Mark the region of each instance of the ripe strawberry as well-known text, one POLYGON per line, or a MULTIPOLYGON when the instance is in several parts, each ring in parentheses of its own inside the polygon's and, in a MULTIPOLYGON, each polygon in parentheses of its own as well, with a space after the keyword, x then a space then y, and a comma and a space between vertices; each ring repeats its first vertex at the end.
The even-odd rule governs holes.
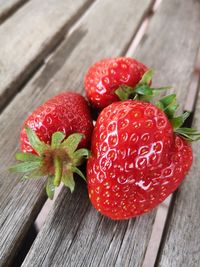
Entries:
POLYGON ((25 127, 30 127, 36 133, 40 140, 48 144, 50 143, 51 138, 52 134, 58 131, 65 133, 66 137, 73 133, 81 133, 85 136, 80 143, 80 147, 86 147, 90 144, 90 140, 93 127, 89 109, 86 101, 83 96, 77 93, 67 92, 63 92, 47 101, 42 105, 35 110, 27 119, 24 123, 23 128, 20 135, 21 147, 23 152, 35 153, 29 142, 26 134, 25 127))
POLYGON ((84 82, 87 97, 94 107, 102 109, 110 104, 119 100, 118 96, 115 94, 115 90, 122 86, 129 86, 133 91, 134 88, 141 79, 144 73, 148 70, 147 67, 140 62, 135 60, 131 58, 120 57, 118 58, 113 58, 101 60, 90 67, 85 77, 84 82))
POLYGON ((195 130, 180 127, 189 114, 185 113, 178 117, 174 117, 174 113, 177 107, 175 103, 175 95, 173 94, 163 98, 156 104, 159 108, 150 103, 133 100, 113 103, 104 109, 99 116, 93 132, 91 153, 87 165, 87 176, 89 196, 94 207, 103 214, 113 219, 127 219, 144 213, 149 211, 160 203, 179 186, 190 167, 192 163, 192 150, 190 145, 186 139, 193 141, 198 140, 200 135, 195 130), (166 114, 161 109, 165 110, 166 114))
POLYGON ((88 150, 80 147, 86 147, 89 145, 93 126, 88 105, 85 99, 80 94, 74 93, 70 93, 64 92, 50 99, 34 111, 27 119, 24 123, 20 138, 21 144, 21 148, 24 153, 16 153, 16 159, 24 162, 10 168, 11 171, 16 172, 22 172, 27 173, 23 178, 27 179, 40 176, 48 176, 46 188, 47 193, 50 198, 53 198, 55 186, 59 186, 61 181, 73 191, 74 189, 73 171, 84 178, 82 172, 76 167, 82 164, 83 158, 88 156, 88 150))

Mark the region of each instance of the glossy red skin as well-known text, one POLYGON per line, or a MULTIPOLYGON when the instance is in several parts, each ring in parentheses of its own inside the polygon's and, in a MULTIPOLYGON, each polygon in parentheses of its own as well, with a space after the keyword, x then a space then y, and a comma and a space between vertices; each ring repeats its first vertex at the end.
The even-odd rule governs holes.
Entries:
POLYGON ((127 85, 133 87, 139 82, 143 75, 148 69, 145 65, 138 61, 132 58, 120 57, 119 58, 107 59, 102 60, 96 63, 89 68, 84 80, 85 89, 87 97, 94 107, 99 108, 97 109, 102 109, 110 104, 119 100, 118 96, 115 94, 115 90, 121 85, 127 85))
POLYGON ((83 133, 85 136, 80 143, 80 147, 88 147, 90 143, 93 126, 89 108, 87 103, 83 96, 77 93, 67 92, 63 92, 56 96, 55 96, 36 109, 27 119, 24 123, 22 129, 20 137, 21 145, 21 150, 24 152, 35 153, 28 140, 24 127, 27 126, 34 130, 40 139, 46 143, 50 142, 52 134, 57 131, 63 132, 68 136, 73 133, 83 133))
POLYGON ((190 145, 183 139, 173 133, 172 127, 168 119, 164 113, 156 107, 151 104, 137 101, 128 100, 128 101, 113 103, 102 111, 98 119, 93 132, 92 140, 91 155, 87 164, 87 176, 89 196, 94 207, 103 214, 115 220, 131 218, 147 212, 154 208, 172 193, 181 183, 188 171, 192 163, 192 150, 190 145))

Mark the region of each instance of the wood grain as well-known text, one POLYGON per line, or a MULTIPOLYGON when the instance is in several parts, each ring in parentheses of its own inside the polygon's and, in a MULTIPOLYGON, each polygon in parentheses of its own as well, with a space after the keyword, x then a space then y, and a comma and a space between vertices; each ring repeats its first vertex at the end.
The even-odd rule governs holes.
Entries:
POLYGON ((1 23, 7 18, 11 15, 20 7, 29 0, 1 0, 0 3, 0 23, 1 23))
MULTIPOLYGON (((173 203, 173 207, 169 214, 168 223, 166 227, 162 245, 158 257, 157 266, 169 266, 173 267, 180 266, 185 267, 190 266, 195 267, 199 267, 200 259, 200 233, 199 229, 200 213, 199 202, 200 204, 200 166, 199 162, 200 148, 200 143, 198 142, 193 145, 193 154, 194 156, 193 165, 186 179, 177 192, 173 203)), ((199 94, 195 112, 194 119, 193 128, 200 130, 200 94, 199 94)))
MULTIPOLYGON (((113 222, 99 215, 89 206, 81 220, 79 227, 75 229, 75 234, 71 236, 71 229, 68 228, 68 219, 71 226, 77 221, 73 221, 68 217, 62 218, 65 211, 64 200, 68 195, 65 189, 58 198, 43 229, 42 229, 33 246, 26 258, 22 266, 57 266, 55 265, 65 266, 141 266, 142 264, 155 216, 155 210, 149 214, 127 222, 113 222), (57 228, 57 232, 51 233, 51 229, 57 228)), ((142 42, 137 49, 135 56, 139 59, 154 67, 160 71, 156 74, 157 84, 172 82, 182 102, 184 102, 186 95, 187 84, 189 83, 198 46, 198 40, 193 40, 199 27, 197 23, 199 18, 199 12, 195 3, 191 9, 188 5, 186 1, 170 1, 164 1, 158 13, 153 17, 148 30, 142 42), (179 38, 178 44, 172 40, 177 36, 179 38), (192 19, 188 20, 191 15, 192 13, 192 19), (183 75, 174 75, 174 73, 181 74, 183 75), (185 4, 188 9, 184 9, 185 4)), ((73 57, 69 57, 68 62, 72 61, 73 57)), ((74 72, 70 67, 70 74, 74 72)), ((64 78, 59 74, 58 78, 64 78)), ((86 205, 86 199, 83 205, 86 205)), ((110 49, 109 45, 106 49, 110 49)), ((66 207, 66 211, 70 208, 66 207)))
POLYGON ((148 29, 136 51, 136 57, 146 63, 147 65, 155 70, 155 75, 153 80, 155 85, 169 85, 173 87, 168 93, 176 92, 180 105, 180 110, 182 110, 186 99, 188 90, 187 90, 193 72, 200 41, 200 36, 196 34, 200 31, 200 2, 195 0, 190 1, 184 0, 169 0, 167 1, 162 1, 161 5, 159 9, 152 19, 148 29))
MULTIPOLYGON (((145 62, 156 71, 154 81, 155 85, 172 85, 173 89, 168 92, 176 92, 178 100, 180 104, 180 111, 185 108, 185 102, 191 95, 188 96, 188 86, 190 85, 194 70, 200 42, 200 38, 196 33, 200 31, 200 1, 187 1, 173 0, 171 1, 163 1, 160 8, 154 17, 153 17, 148 29, 136 51, 137 57, 145 62)), ((166 238, 171 240, 163 244, 167 247, 160 251, 160 259, 158 266, 163 267, 192 266, 199 266, 200 258, 198 254, 199 247, 196 242, 199 242, 199 235, 194 233, 195 229, 199 234, 198 227, 199 213, 195 211, 195 207, 199 211, 198 204, 198 198, 193 197, 192 203, 190 197, 186 199, 190 189, 192 194, 192 187, 196 188, 195 183, 189 186, 187 193, 182 193, 182 203, 180 203, 182 210, 178 205, 180 198, 176 201, 178 208, 174 210, 173 214, 174 218, 170 224, 169 233, 166 238), (189 225, 188 212, 192 216, 191 219, 195 216, 194 226, 189 225), (193 210, 188 206, 195 202, 193 210), (182 212, 186 208, 185 214, 182 212), (183 194, 184 194, 185 201, 183 199, 183 194), (190 202, 186 205, 187 201, 190 202), (189 242, 190 235, 191 237, 189 242)), ((190 175, 198 177, 198 170, 197 169, 190 175)), ((183 185, 187 187, 187 179, 183 185)), ((149 250, 154 249, 149 247, 149 250)))
POLYGON ((98 214, 89 203, 87 194, 85 184, 78 184, 75 194, 70 195, 65 188, 61 193, 59 199, 55 204, 47 222, 39 234, 35 243, 24 263, 23 266, 103 266, 140 266, 144 251, 151 232, 154 214, 148 215, 141 217, 136 221, 133 219, 128 221, 116 222, 111 220, 98 214))
POLYGON ((25 5, 8 20, 0 26, 0 37, 1 41, 0 50, 0 109, 2 109, 11 97, 17 92, 20 87, 38 67, 55 46, 60 42, 66 33, 66 31, 79 16, 91 4, 93 0, 79 0, 75 1, 71 0, 32 0, 25 5))
MULTIPOLYGON (((0 116, 1 136, 0 144, 1 150, 0 159, 2 172, 0 179, 0 208, 1 212, 0 225, 0 235, 3 235, 5 231, 5 224, 7 233, 3 239, 0 239, 0 253, 1 257, 0 264, 8 266, 12 259, 12 255, 16 252, 26 232, 26 227, 29 227, 39 209, 37 206, 44 202, 43 186, 44 182, 38 182, 34 181, 23 184, 19 183, 19 176, 9 174, 5 169, 13 163, 14 155, 17 149, 18 138, 22 122, 33 109, 50 97, 63 90, 71 90, 82 91, 82 85, 83 77, 89 65, 94 61, 100 58, 112 55, 119 55, 126 49, 135 33, 143 17, 148 11, 152 5, 151 1, 142 0, 136 5, 137 1, 128 0, 125 4, 120 1, 115 1, 115 5, 111 0, 103 0, 97 2, 84 17, 81 22, 73 32, 67 35, 65 40, 55 52, 45 63, 30 82, 26 86, 22 91, 18 93, 14 99, 0 116), (117 17, 112 15, 118 13, 117 17), (129 8, 132 4, 134 8, 129 8), (116 34, 116 29, 120 34, 116 34), (17 197, 16 201, 13 196, 17 197), (102 28, 104 30, 102 35, 102 28), (14 134, 11 138, 12 132, 14 134), (7 261, 9 257, 10 262, 7 261)), ((148 239, 149 232, 144 232, 145 238, 148 239)), ((139 246, 142 247, 148 242, 145 242, 139 246)), ((77 203, 71 205, 72 210, 77 203)), ((59 228, 55 230, 61 235, 59 228)), ((71 197, 67 191, 67 198, 71 197)), ((149 224, 150 226, 153 219, 150 219, 149 224)), ((89 205, 88 201, 83 205, 89 205)), ((77 223, 73 220, 73 224, 77 223)), ((85 190, 84 188, 79 190, 85 190)))

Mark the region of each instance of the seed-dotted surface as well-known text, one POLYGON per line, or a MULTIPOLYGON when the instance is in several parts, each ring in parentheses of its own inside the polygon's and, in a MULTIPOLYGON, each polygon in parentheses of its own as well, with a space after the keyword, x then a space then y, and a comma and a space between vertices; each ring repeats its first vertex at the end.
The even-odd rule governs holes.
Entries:
MULTIPOLYGON (((33 249, 27 256, 23 266, 30 266, 30 264, 40 265, 44 260, 48 262, 53 259, 52 265, 56 265, 56 260, 60 262, 69 264, 68 266, 80 265, 97 266, 105 266, 109 265, 114 266, 141 266, 143 261, 145 247, 148 242, 154 219, 154 212, 134 220, 130 220, 128 227, 124 230, 126 223, 118 223, 112 222, 100 216, 98 220, 94 219, 94 215, 99 216, 90 206, 91 211, 87 212, 87 216, 84 216, 84 225, 88 222, 90 230, 86 227, 77 232, 77 236, 71 246, 69 251, 63 242, 59 243, 57 247, 53 246, 49 251, 48 246, 44 246, 44 236, 49 232, 48 225, 51 226, 57 216, 54 217, 55 212, 63 213, 59 206, 62 202, 62 194, 58 198, 56 204, 58 208, 53 209, 50 214, 47 223, 34 243, 33 249), (109 228, 110 223, 119 227, 118 229, 126 232, 120 240, 121 244, 116 258, 112 259, 115 252, 119 245, 117 240, 118 236, 113 232, 115 228, 111 227, 111 232, 105 230, 109 228), (96 238, 96 233, 98 233, 98 226, 103 219, 108 222, 104 228, 104 231, 99 233, 99 238, 96 238), (77 251, 77 247, 84 247, 84 251, 81 249, 77 251), (144 235, 143 224, 147 235, 144 235), (105 244, 109 244, 107 248, 104 250, 105 244), (62 252, 66 257, 61 258, 62 252), (92 229, 93 221, 95 225, 92 229), (37 252, 41 252, 39 256, 37 252)), ((135 57, 146 62, 145 57, 150 66, 155 63, 157 70, 161 69, 164 65, 168 72, 165 69, 165 75, 156 74, 160 82, 162 81, 162 85, 170 81, 175 85, 181 85, 184 78, 184 90, 186 90, 186 85, 190 80, 190 76, 187 72, 192 72, 192 63, 190 59, 194 62, 198 47, 198 40, 195 39, 193 46, 191 45, 191 38, 194 38, 196 34, 192 28, 198 29, 199 25, 195 23, 199 17, 199 11, 192 9, 193 19, 189 20, 190 16, 184 6, 187 1, 179 2, 180 9, 178 13, 173 10, 177 5, 177 1, 164 1, 158 11, 152 19, 150 26, 146 34, 147 38, 143 40, 136 51, 135 57), (185 77, 173 75, 173 82, 170 78, 171 72, 175 72, 178 66, 172 62, 175 62, 174 55, 178 56, 179 62, 184 62, 184 64, 179 64, 180 72, 187 73, 185 77), (170 28, 173 28, 185 41, 178 44, 172 40, 170 28), (161 32, 165 41, 158 50, 154 50, 155 48, 154 44, 161 32), (188 22, 184 18, 185 28, 181 26, 181 17, 188 17, 188 22), (163 61, 164 54, 169 57, 169 61, 167 60, 163 61), (164 16, 165 12, 168 12, 168 17, 164 16), (181 27, 183 33, 179 33, 181 27), (184 52, 182 55, 181 48, 184 52), (159 23, 159 27, 155 26, 159 23), (169 16, 172 19, 168 20, 169 16), (172 49, 174 54, 171 54, 172 49), (153 27, 155 27, 156 33, 153 27)), ((107 46, 104 56, 110 56, 110 46, 107 46)), ((181 102, 185 100, 186 94, 181 94, 181 102)), ((64 223, 60 225, 62 234, 62 229, 64 223)), ((179 86, 175 90, 182 90, 179 86)), ((96 60, 100 58, 98 53, 96 60)))
POLYGON ((102 213, 113 219, 127 218, 131 218, 149 211, 163 201, 179 186, 192 164, 192 154, 191 147, 179 137, 174 135, 172 127, 164 112, 151 104, 139 101, 128 100, 126 101, 113 103, 102 110, 98 118, 94 129, 91 148, 91 155, 88 160, 87 169, 87 177, 89 196, 95 208, 102 213))
MULTIPOLYGON (((0 140, 1 152, 1 169, 2 171, 0 181, 0 207, 1 211, 0 226, 0 235, 4 237, 0 241, 0 264, 10 264, 20 246, 27 231, 39 212, 45 200, 45 193, 43 190, 44 180, 38 181, 32 181, 25 183, 19 183, 20 175, 9 174, 5 169, 14 163, 14 155, 18 148, 18 142, 21 124, 32 111, 46 100, 59 92, 66 90, 70 90, 81 91, 83 87, 83 77, 89 65, 99 58, 106 56, 122 53, 126 49, 135 33, 142 19, 151 7, 152 1, 141 1, 140 5, 134 4, 135 9, 130 9, 131 0, 127 1, 125 6, 121 1, 116 1, 115 6, 111 0, 107 1, 98 1, 87 13, 87 15, 71 34, 67 34, 66 38, 59 48, 39 70, 34 77, 14 99, 4 111, 0 117, 1 134, 5 138, 0 140), (121 32, 120 36, 116 35, 116 28, 121 32), (120 10, 119 16, 112 16, 120 10), (11 138, 7 133, 14 133, 11 138), (113 22, 107 27, 109 21, 113 22), (98 37, 98 42, 93 42, 98 37), (108 43, 113 45, 107 46, 108 43), (126 20, 122 19, 126 16, 126 20)), ((141 251, 145 252, 145 245, 141 251)), ((149 231, 145 237, 148 239, 149 231)))
MULTIPOLYGON (((49 31, 55 30, 52 19, 52 28, 44 22, 56 14, 45 16, 52 13, 48 10, 49 5, 42 9, 47 1, 32 1, 28 2, 3 23, 0 27, 11 24, 16 35, 13 40, 17 40, 20 32, 22 48, 19 68, 13 69, 12 62, 17 63, 15 56, 16 48, 9 37, 9 46, 11 51, 8 55, 8 61, 10 65, 11 76, 4 76, 0 83, 2 93, 6 87, 14 95, 24 82, 28 82, 16 96, 0 116, 1 138, 0 144, 1 148, 0 160, 1 164, 0 193, 0 207, 1 211, 0 226, 0 259, 0 265, 9 266, 22 243, 24 237, 41 208, 45 200, 45 195, 43 189, 44 181, 33 181, 25 183, 18 183, 20 176, 10 174, 4 170, 14 162, 14 154, 18 148, 17 145, 21 122, 40 104, 50 97, 65 89, 81 91, 83 87, 83 76, 89 66, 99 59, 112 56, 117 56, 125 53, 145 15, 152 5, 152 1, 110 1, 97 1, 91 8, 74 31, 66 36, 61 45, 37 72, 31 81, 29 75, 36 70, 53 48, 58 43, 57 34, 50 36, 50 43, 47 37, 43 38, 42 50, 27 59, 26 43, 31 40, 25 38, 33 33, 28 30, 34 28, 34 23, 26 23, 34 12, 41 14, 42 23, 38 23, 37 28, 49 31), (26 35, 14 28, 26 29, 26 35), (26 9, 38 2, 36 9, 26 9), (48 28, 42 27, 44 23, 48 28)), ((156 211, 133 220, 122 222, 113 222, 99 215, 91 206, 88 199, 84 183, 78 183, 75 195, 71 196, 66 189, 62 191, 45 224, 25 260, 23 266, 141 266, 151 233, 156 211)), ((182 109, 187 95, 187 89, 191 76, 200 41, 197 33, 200 32, 200 3, 196 0, 170 0, 161 2, 159 9, 150 20, 150 24, 134 55, 130 54, 156 70, 156 79, 158 85, 173 85, 178 95, 182 109)), ((188 236, 192 236, 191 243, 187 241, 181 247, 181 239, 176 247, 175 260, 171 266, 184 266, 183 257, 183 247, 189 244, 189 248, 186 253, 190 258, 190 251, 194 251, 194 265, 199 261, 198 251, 199 231, 192 231, 199 228, 199 215, 192 222, 194 226, 187 229, 181 214, 176 227, 179 231, 179 236, 184 237, 182 231, 188 232, 188 236)), ((62 10, 65 30, 58 34, 60 42, 66 31, 80 14, 75 7, 75 13, 71 14, 73 18, 70 23, 66 23, 66 11, 62 10)), ((165 252, 165 262, 170 263, 171 253, 176 235, 170 229, 170 246, 165 252)), ((55 1, 53 11, 66 3, 63 1, 55 1)), ((11 94, 4 94, 3 106, 11 98, 11 94)), ((78 10, 82 13, 92 1, 88 1, 78 10)), ((31 47, 37 43, 35 36, 30 43, 31 47)), ((0 57, 1 74, 4 75, 1 62, 5 55, 0 57)), ((194 187, 198 189, 195 182, 191 187, 191 195, 194 187)), ((59 17, 56 23, 63 27, 59 17)), ((11 32, 3 30, 6 37, 11 32)), ((198 205, 196 197, 191 199, 198 205)), ((143 138, 148 140, 148 135, 143 138)))
MULTIPOLYGON (((166 226, 166 231, 163 240, 162 246, 158 256, 158 266, 170 266, 174 267, 179 266, 186 266, 199 267, 200 259, 200 241, 199 243, 200 235, 199 227, 200 211, 199 205, 200 199, 200 167, 199 162, 200 146, 199 142, 193 145, 194 158, 193 165, 191 171, 187 176, 185 181, 178 190, 173 203, 173 208, 170 213, 168 223, 166 226)), ((200 120, 199 116, 200 112, 200 93, 198 97, 197 108, 195 112, 193 127, 200 131, 200 120)))

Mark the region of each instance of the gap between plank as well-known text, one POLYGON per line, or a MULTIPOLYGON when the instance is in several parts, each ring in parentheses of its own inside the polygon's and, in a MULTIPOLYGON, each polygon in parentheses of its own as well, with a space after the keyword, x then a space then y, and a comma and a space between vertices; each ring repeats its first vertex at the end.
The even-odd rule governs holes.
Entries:
MULTIPOLYGON (((197 95, 200 89, 200 46, 197 54, 196 61, 194 66, 194 70, 192 74, 191 79, 189 86, 188 92, 185 103, 184 107, 184 111, 187 111, 191 113, 184 125, 186 127, 191 127, 192 125, 193 117, 195 110, 196 105, 197 95)), ((170 196, 169 205, 167 206, 169 206, 164 215, 165 217, 162 222, 162 232, 159 231, 160 241, 159 239, 156 247, 158 248, 156 256, 154 253, 155 258, 151 261, 153 265, 146 264, 149 263, 146 258, 145 264, 141 267, 149 267, 158 266, 159 264, 160 256, 164 246, 167 235, 168 229, 170 222, 177 193, 178 189, 177 189, 174 194, 170 196)), ((154 228, 153 228, 152 235, 152 236, 150 240, 149 245, 151 245, 151 240, 152 240, 156 237, 153 234, 155 234, 154 228)), ((148 246, 146 255, 149 256, 151 247, 149 246, 148 246)), ((155 226, 156 228, 156 223, 158 223, 159 218, 157 218, 157 222, 155 219, 155 226)), ((151 258, 148 259, 151 260, 151 258)))
POLYGON ((51 56, 55 51, 62 43, 62 42, 66 37, 72 27, 78 23, 79 21, 84 15, 86 11, 90 10, 96 1, 97 0, 88 0, 68 22, 64 24, 54 36, 52 36, 52 39, 34 59, 29 64, 26 68, 26 70, 21 76, 21 78, 22 82, 18 81, 20 80, 19 76, 14 82, 13 80, 13 84, 15 84, 15 90, 5 90, 8 91, 3 93, 2 97, 2 99, 5 93, 7 95, 6 99, 2 101, 2 103, 0 107, 0 113, 3 113, 2 112, 6 107, 13 99, 26 85, 29 81, 44 64, 47 58, 51 56))
POLYGON ((147 31, 148 27, 150 23, 150 21, 153 16, 157 11, 160 5, 163 0, 154 0, 152 3, 151 9, 149 11, 143 19, 143 20, 140 25, 136 34, 135 35, 135 36, 126 52, 126 55, 129 56, 133 55, 136 49, 147 31))
MULTIPOLYGON (((131 52, 133 55, 133 46, 135 50, 137 46, 138 46, 140 41, 144 35, 147 29, 147 27, 150 21, 150 19, 157 10, 158 6, 157 2, 161 2, 163 0, 153 0, 148 10, 144 16, 142 17, 137 30, 136 31, 136 32, 131 39, 131 40, 128 46, 124 50, 120 55, 124 55, 129 56, 131 52), (145 28, 144 26, 145 23, 145 28)), ((57 189, 53 200, 51 200, 47 199, 42 208, 35 221, 36 228, 39 232, 45 222, 49 212, 50 211, 60 192, 63 186, 62 183, 58 189, 57 189)), ((84 19, 84 18, 90 11, 90 9, 87 9, 83 16, 71 27, 68 33, 68 37, 75 30, 79 27, 84 19)), ((51 56, 52 58, 54 50, 50 56, 49 54, 49 59, 51 56)))
MULTIPOLYGON (((130 43, 129 43, 121 54, 123 55, 127 55, 128 51, 135 39, 139 35, 141 39, 145 33, 146 29, 143 25, 145 22, 147 26, 149 22, 149 20, 155 12, 155 6, 157 2, 157 1, 153 0, 148 10, 141 20, 139 24, 138 28, 136 32, 130 39, 130 43), (144 21, 148 21, 148 23, 146 22, 144 21)), ((37 217, 35 223, 36 226, 38 231, 39 232, 46 220, 48 214, 61 190, 63 186, 62 184, 56 191, 55 196, 53 201, 47 200, 43 206, 43 207, 37 217)), ((39 67, 37 66, 35 69, 34 73, 32 73, 28 78, 27 76, 26 84, 29 80, 38 70, 49 58, 53 56, 53 55, 56 49, 57 50, 64 39, 65 38, 70 35, 71 32, 80 25, 82 21, 89 11, 89 9, 87 9, 83 15, 74 25, 69 28, 71 29, 66 30, 66 36, 65 36, 64 35, 62 40, 56 45, 54 47, 51 51, 46 59, 42 61, 39 67)), ((135 49, 136 48, 136 44, 134 44, 135 49)), ((137 42, 137 45, 139 45, 139 42, 137 42)), ((91 4, 90 8, 93 6, 91 4)), ((125 230, 124 234, 124 236, 126 232, 125 230)))
MULTIPOLYGON (((144 265, 146 261, 146 265, 143 266, 149 267, 154 266, 155 261, 159 247, 160 242, 165 222, 167 215, 169 204, 171 198, 168 198, 159 208, 156 216, 150 241, 144 259, 144 265), (149 265, 151 261, 153 264, 149 265)), ((131 56, 134 52, 138 46, 148 28, 148 26, 153 15, 154 15, 162 1, 163 0, 155 0, 157 1, 152 1, 152 5, 148 11, 142 19, 137 30, 128 46, 123 50, 122 55, 126 54, 126 56, 131 56)), ((46 218, 56 199, 62 187, 62 186, 56 193, 56 195, 53 201, 47 200, 37 218, 35 222, 39 232, 45 222, 46 218)), ((79 25, 80 25, 83 18, 75 25, 70 29, 69 34, 79 25)), ((126 230, 124 234, 125 237, 126 230)))
MULTIPOLYGON (((153 0, 151 5, 146 13, 142 18, 139 24, 138 28, 136 32, 132 37, 130 42, 121 54, 124 55, 128 56, 129 54, 133 53, 133 51, 139 44, 146 31, 151 18, 157 10, 158 6, 158 2, 161 3, 161 1, 159 0, 153 0)), ((48 200, 46 201, 36 219, 35 224, 38 231, 39 232, 46 220, 48 214, 61 190, 63 186, 62 184, 56 191, 55 196, 53 201, 48 200)), ((66 34, 68 37, 73 31, 73 30, 77 28, 81 23, 82 21, 89 11, 89 9, 86 10, 86 11, 80 19, 72 26, 70 28, 66 34)), ((47 60, 49 59, 48 58, 52 57, 55 51, 56 50, 57 50, 64 39, 65 37, 53 48, 46 59, 47 60)), ((36 68, 34 74, 33 72, 30 78, 30 76, 28 77, 26 83, 31 78, 44 63, 44 61, 42 61, 39 67, 36 68)), ((125 236, 126 231, 125 229, 124 236, 125 236)))
POLYGON ((6 21, 8 18, 9 20, 9 17, 17 11, 19 10, 17 9, 19 9, 29 1, 30 0, 23 0, 16 2, 14 5, 9 8, 8 7, 5 11, 4 10, 2 14, 0 14, 0 25, 6 21))

